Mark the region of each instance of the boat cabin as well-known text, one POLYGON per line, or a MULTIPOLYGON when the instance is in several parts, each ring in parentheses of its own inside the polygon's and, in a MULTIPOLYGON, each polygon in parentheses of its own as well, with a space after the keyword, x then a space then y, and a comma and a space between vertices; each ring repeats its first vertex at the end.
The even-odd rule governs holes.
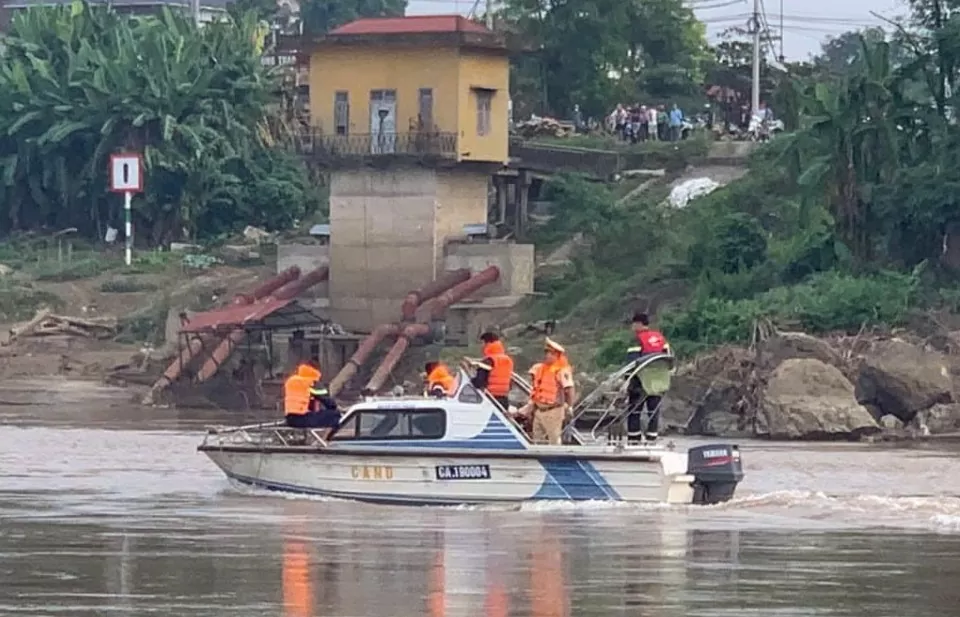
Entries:
POLYGON ((400 446, 423 447, 432 441, 445 447, 459 447, 502 449, 522 449, 531 444, 531 440, 488 394, 474 388, 467 374, 462 369, 457 371, 454 396, 442 398, 426 397, 373 398, 354 405, 346 412, 338 428, 329 435, 327 441, 331 446, 368 445, 400 446))

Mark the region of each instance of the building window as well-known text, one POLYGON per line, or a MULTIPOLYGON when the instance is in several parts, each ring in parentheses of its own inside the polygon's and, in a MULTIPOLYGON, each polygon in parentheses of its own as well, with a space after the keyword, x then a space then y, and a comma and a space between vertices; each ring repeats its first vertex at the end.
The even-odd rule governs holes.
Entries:
POLYGON ((433 92, 431 88, 419 88, 418 125, 418 129, 422 131, 429 131, 433 130, 433 92))
POLYGON ((492 98, 493 100, 494 90, 474 88, 476 98, 477 110, 477 135, 484 136, 490 134, 492 125, 491 118, 492 98))
POLYGON ((349 131, 349 94, 345 91, 337 91, 335 95, 334 120, 336 135, 348 135, 349 131))

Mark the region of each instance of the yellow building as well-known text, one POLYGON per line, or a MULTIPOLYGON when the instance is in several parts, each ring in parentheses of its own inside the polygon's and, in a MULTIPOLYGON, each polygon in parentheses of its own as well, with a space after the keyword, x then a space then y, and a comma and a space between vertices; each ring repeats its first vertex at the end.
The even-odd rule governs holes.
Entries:
POLYGON ((406 294, 436 279, 448 266, 455 243, 487 224, 491 176, 508 162, 509 63, 503 37, 459 15, 361 19, 338 28, 321 38, 307 43, 302 52, 309 57, 311 130, 302 143, 308 157, 328 170, 330 179, 329 304, 331 318, 352 331, 369 331, 379 324, 397 321, 406 294))
POLYGON ((395 17, 391 18, 361 19, 342 26, 310 45, 310 107, 316 147, 342 154, 430 155, 462 161, 506 163, 508 159, 508 138, 509 64, 504 39, 483 26, 458 15, 395 17))

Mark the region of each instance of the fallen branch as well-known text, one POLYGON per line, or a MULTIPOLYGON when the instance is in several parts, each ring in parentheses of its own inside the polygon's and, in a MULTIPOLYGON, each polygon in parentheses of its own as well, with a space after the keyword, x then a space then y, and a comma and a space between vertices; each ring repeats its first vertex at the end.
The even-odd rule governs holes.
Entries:
POLYGON ((116 335, 118 328, 117 320, 113 318, 106 318, 88 319, 66 316, 54 315, 47 308, 40 311, 28 322, 19 327, 10 329, 10 336, 6 344, 8 345, 19 339, 30 337, 35 337, 57 335, 65 335, 98 339, 104 339, 111 338, 116 335))

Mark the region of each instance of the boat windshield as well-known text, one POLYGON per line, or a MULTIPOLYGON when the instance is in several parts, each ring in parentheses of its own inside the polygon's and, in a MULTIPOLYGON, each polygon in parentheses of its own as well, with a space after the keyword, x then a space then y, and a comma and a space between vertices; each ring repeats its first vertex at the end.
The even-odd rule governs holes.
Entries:
POLYGON ((440 408, 400 409, 380 408, 376 409, 363 409, 352 412, 343 420, 337 430, 331 437, 331 441, 359 440, 422 439, 441 439, 446 431, 446 411, 440 408))

